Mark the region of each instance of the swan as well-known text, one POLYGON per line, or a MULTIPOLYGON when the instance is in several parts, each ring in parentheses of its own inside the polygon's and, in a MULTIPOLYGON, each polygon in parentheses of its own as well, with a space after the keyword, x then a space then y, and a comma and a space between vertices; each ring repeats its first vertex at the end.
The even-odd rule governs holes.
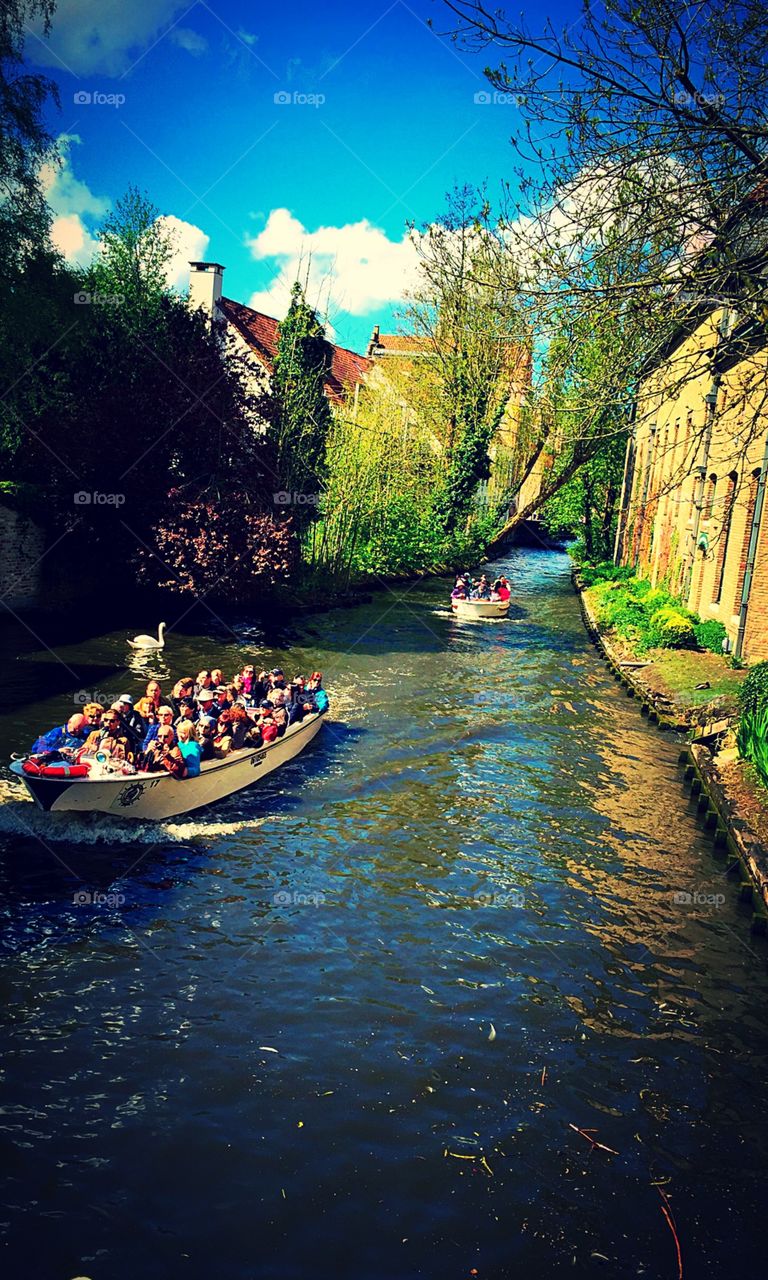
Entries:
POLYGON ((158 629, 158 635, 156 639, 151 636, 144 634, 138 635, 128 641, 130 646, 137 649, 160 649, 164 647, 164 633, 167 623, 161 622, 158 629))

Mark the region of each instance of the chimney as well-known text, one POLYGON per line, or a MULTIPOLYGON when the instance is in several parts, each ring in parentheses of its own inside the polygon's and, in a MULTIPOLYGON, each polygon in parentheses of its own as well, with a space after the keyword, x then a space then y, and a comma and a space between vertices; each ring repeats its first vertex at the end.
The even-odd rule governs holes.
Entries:
POLYGON ((202 309, 210 321, 214 320, 214 315, 217 304, 222 295, 223 272, 225 268, 220 264, 212 262, 190 262, 189 305, 191 311, 202 309))
POLYGON ((369 358, 375 356, 376 350, 380 345, 380 327, 378 324, 374 326, 371 338, 367 350, 366 354, 369 358))

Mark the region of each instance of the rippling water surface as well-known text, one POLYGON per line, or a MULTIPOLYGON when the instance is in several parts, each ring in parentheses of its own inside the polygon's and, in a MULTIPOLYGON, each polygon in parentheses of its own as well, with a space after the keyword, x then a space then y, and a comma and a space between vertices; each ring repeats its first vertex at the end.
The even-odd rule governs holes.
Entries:
MULTIPOLYGON (((643 722, 587 645, 563 556, 521 551, 504 562, 517 602, 506 623, 459 623, 444 609, 445 584, 428 583, 307 621, 272 649, 252 627, 169 639, 160 673, 279 659, 292 671, 320 666, 333 696, 333 720, 306 754, 263 785, 197 816, 154 826, 43 815, 4 782, 0 810, 0 899, 4 920, 0 1253, 8 1280, 174 1280, 178 1277, 385 1280, 615 1275, 675 1278, 675 1243, 661 1206, 668 1195, 689 1280, 762 1271, 763 1145, 768 1109, 765 951, 682 791, 676 742, 643 722), (618 1154, 595 1150, 570 1125, 587 1130, 618 1154), (116 896, 100 904, 74 901, 97 890, 116 896)), ((22 704, 0 720, 5 754, 67 714, 74 686, 58 665, 109 673, 127 658, 122 632, 48 652, 31 638, 19 667, 4 663, 22 704)), ((138 667, 109 681, 137 693, 147 672, 138 667)))

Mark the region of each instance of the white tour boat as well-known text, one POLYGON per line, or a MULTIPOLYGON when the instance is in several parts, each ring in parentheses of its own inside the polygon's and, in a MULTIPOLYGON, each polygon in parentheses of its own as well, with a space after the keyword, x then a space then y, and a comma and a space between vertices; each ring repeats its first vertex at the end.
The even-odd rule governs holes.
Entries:
POLYGON ((297 756, 317 734, 322 725, 324 712, 316 712, 287 728, 285 734, 265 746, 254 748, 248 747, 232 752, 224 758, 203 763, 199 777, 176 780, 168 774, 139 772, 131 774, 101 772, 101 776, 71 777, 24 773, 22 760, 14 761, 10 766, 13 773, 23 781, 34 800, 43 810, 57 812, 103 813, 122 818, 156 821, 189 813, 246 788, 297 756))
POLYGON ((506 616, 510 607, 510 599, 504 601, 461 599, 451 599, 451 609, 458 618, 470 619, 485 618, 501 618, 506 616))

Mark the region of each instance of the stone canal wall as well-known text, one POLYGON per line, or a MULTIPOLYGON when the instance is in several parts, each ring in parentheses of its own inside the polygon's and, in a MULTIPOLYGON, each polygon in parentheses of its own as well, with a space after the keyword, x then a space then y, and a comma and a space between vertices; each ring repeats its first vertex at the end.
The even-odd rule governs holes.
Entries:
MULTIPOLYGON (((643 664, 622 659, 602 632, 584 594, 578 574, 574 569, 572 582, 578 594, 584 624, 590 638, 629 697, 636 700, 639 711, 662 730, 690 734, 690 740, 681 746, 680 761, 683 772, 682 781, 707 829, 712 832, 714 855, 727 860, 726 874, 738 882, 739 897, 752 911, 751 928, 754 933, 766 934, 768 930, 768 847, 745 815, 739 796, 721 770, 714 749, 735 726, 727 719, 693 727, 687 709, 676 705, 672 699, 661 695, 644 684, 640 671, 643 664)), ((755 791, 754 799, 758 809, 763 803, 755 791)))

